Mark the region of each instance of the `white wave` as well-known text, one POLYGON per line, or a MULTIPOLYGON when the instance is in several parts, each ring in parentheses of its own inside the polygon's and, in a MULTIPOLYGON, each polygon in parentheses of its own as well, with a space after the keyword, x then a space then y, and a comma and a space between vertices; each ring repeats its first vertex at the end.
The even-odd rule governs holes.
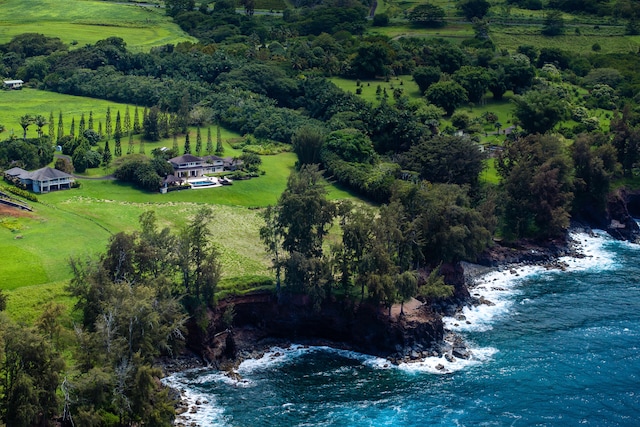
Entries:
POLYGON ((497 319, 513 313, 515 296, 522 292, 518 287, 522 281, 533 276, 558 274, 567 271, 601 271, 615 268, 617 264, 614 253, 607 248, 614 241, 605 231, 595 230, 590 234, 579 232, 571 232, 570 236, 576 246, 579 257, 566 256, 558 259, 558 264, 562 269, 555 268, 549 269, 543 266, 514 266, 502 270, 488 273, 476 279, 469 289, 471 295, 476 298, 483 298, 486 303, 471 307, 464 307, 460 313, 454 317, 445 317, 443 321, 446 329, 454 331, 473 331, 482 332, 490 330, 497 319))
POLYGON ((469 367, 484 363, 489 360, 498 350, 491 347, 485 347, 483 348, 468 348, 471 355, 470 359, 455 358, 451 359, 447 359, 444 355, 440 357, 428 357, 420 361, 399 364, 397 369, 410 373, 448 374, 465 369, 469 367))
MULTIPOLYGON (((228 425, 225 419, 224 413, 224 409, 215 402, 215 396, 208 393, 200 393, 194 386, 194 381, 187 379, 185 375, 192 370, 186 372, 173 374, 162 379, 162 383, 168 386, 180 391, 182 400, 188 407, 188 411, 177 416, 175 422, 176 426, 180 423, 184 425, 203 427, 222 427, 228 425)), ((198 377, 195 382, 200 382, 198 377)))
POLYGON ((303 355, 315 352, 326 352, 336 354, 343 357, 361 362, 364 365, 376 368, 391 364, 388 360, 352 351, 337 349, 326 346, 310 346, 295 344, 286 348, 278 347, 273 347, 260 358, 244 360, 237 369, 237 373, 243 376, 249 375, 256 370, 263 370, 272 369, 285 364, 294 362, 298 358, 303 355))

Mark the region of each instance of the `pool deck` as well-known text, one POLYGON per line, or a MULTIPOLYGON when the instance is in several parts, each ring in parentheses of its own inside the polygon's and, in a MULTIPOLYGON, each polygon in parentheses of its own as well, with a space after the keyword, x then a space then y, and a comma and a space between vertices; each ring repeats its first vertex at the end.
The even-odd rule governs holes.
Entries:
POLYGON ((191 189, 200 189, 218 187, 222 187, 222 185, 218 179, 219 178, 213 177, 197 177, 199 178, 194 178, 187 181, 191 187, 191 189), (209 181, 210 183, 211 184, 203 185, 194 185, 194 183, 204 182, 202 181, 209 181))

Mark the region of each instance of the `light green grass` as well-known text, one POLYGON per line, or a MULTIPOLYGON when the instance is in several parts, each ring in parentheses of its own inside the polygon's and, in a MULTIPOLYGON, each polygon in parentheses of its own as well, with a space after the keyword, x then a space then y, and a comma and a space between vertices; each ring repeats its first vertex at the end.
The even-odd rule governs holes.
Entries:
MULTIPOLYGON (((418 85, 416 84, 411 75, 403 75, 392 78, 387 82, 383 79, 360 80, 361 84, 362 92, 359 96, 365 100, 374 104, 381 103, 376 94, 378 85, 382 90, 386 89, 388 97, 388 102, 392 104, 396 102, 393 97, 393 92, 394 88, 402 89, 404 95, 412 99, 416 99, 421 97, 418 85)), ((341 89, 355 94, 357 89, 356 80, 334 77, 329 80, 341 89)))
MULTIPOLYGON (((126 105, 98 99, 61 94, 33 89, 25 88, 21 90, 7 91, 0 91, 0 123, 7 127, 4 133, 0 134, 0 139, 5 139, 13 132, 17 137, 22 137, 23 131, 20 125, 20 117, 26 114, 37 115, 43 115, 48 121, 51 111, 54 116, 56 136, 59 113, 62 112, 66 135, 69 131, 71 126, 72 118, 75 118, 75 124, 77 133, 81 116, 84 112, 87 123, 91 111, 93 112, 94 124, 94 129, 98 130, 98 121, 102 121, 104 127, 107 106, 111 109, 112 119, 112 125, 115 125, 116 113, 119 109, 123 121, 126 105)), ((36 125, 31 125, 27 133, 27 137, 37 137, 37 129, 36 125)), ((133 120, 134 106, 130 106, 131 121, 133 120)), ((48 125, 44 125, 43 132, 48 135, 48 125)), ((142 117, 142 108, 139 108, 140 121, 142 117)))
POLYGON ((540 48, 556 48, 564 50, 568 50, 580 54, 588 54, 593 53, 592 46, 597 42, 601 47, 600 54, 613 53, 622 53, 637 52, 640 45, 640 40, 634 37, 626 36, 574 35, 569 30, 565 36, 548 37, 542 36, 534 27, 504 27, 491 32, 492 41, 501 49, 506 49, 513 52, 521 45, 530 45, 540 48))
POLYGON ((495 164, 495 158, 489 158, 486 162, 486 167, 481 173, 480 177, 480 181, 491 184, 499 184, 500 180, 500 176, 498 174, 495 164))
POLYGON ((5 0, 0 3, 2 7, 2 25, 0 25, 0 43, 5 43, 18 34, 36 32, 52 37, 59 37, 65 43, 77 42, 80 47, 113 36, 120 37, 125 40, 129 48, 135 51, 147 51, 152 47, 170 43, 174 44, 184 41, 196 41, 185 33, 165 15, 164 9, 144 7, 128 4, 83 0, 31 0, 27 1, 13 0, 5 0))

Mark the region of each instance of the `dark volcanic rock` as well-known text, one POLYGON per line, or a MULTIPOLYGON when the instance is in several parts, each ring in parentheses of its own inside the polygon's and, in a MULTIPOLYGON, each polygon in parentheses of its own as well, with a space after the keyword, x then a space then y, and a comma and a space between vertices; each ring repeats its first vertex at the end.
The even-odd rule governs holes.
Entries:
POLYGON ((634 242, 640 241, 640 228, 630 213, 630 207, 634 211, 640 206, 640 195, 637 193, 628 193, 625 189, 620 189, 615 193, 611 194, 608 199, 607 208, 607 223, 605 230, 616 239, 634 242))
POLYGON ((444 332, 442 321, 439 315, 424 310, 409 319, 390 320, 385 311, 367 304, 360 305, 357 309, 345 307, 343 303, 332 302, 324 303, 318 312, 313 309, 307 298, 300 296, 293 296, 279 301, 270 292, 234 298, 220 303, 211 316, 211 327, 207 334, 200 334, 199 339, 190 342, 190 347, 218 366, 224 366, 226 362, 233 360, 236 354, 243 355, 274 345, 291 342, 328 345, 383 357, 397 356, 406 357, 416 349, 431 348, 442 340, 444 332), (229 304, 234 304, 235 315, 233 331, 219 330, 214 327, 221 324, 220 318, 229 304))

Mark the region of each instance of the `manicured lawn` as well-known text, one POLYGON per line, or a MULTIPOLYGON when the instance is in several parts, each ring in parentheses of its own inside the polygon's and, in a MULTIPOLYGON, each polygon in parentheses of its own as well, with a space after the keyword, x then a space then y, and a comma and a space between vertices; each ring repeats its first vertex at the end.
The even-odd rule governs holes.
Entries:
MULTIPOLYGON (((19 123, 21 117, 27 114, 42 115, 48 120, 51 112, 53 112, 56 136, 59 113, 62 112, 65 134, 70 131, 71 123, 74 117, 77 132, 81 116, 84 112, 86 122, 89 118, 89 113, 93 111, 94 129, 98 130, 98 120, 104 124, 107 108, 110 107, 112 116, 112 122, 114 126, 116 113, 119 109, 123 120, 126 105, 98 99, 61 94, 33 89, 25 88, 21 90, 7 91, 0 91, 0 122, 6 127, 6 131, 0 135, 0 139, 5 139, 13 131, 18 137, 22 137, 23 131, 19 123)), ((36 125, 31 125, 27 133, 27 137, 37 137, 37 129, 36 125)), ((130 106, 131 121, 133 120, 134 106, 130 106)), ((49 134, 47 124, 42 129, 45 135, 49 134)), ((139 109, 140 119, 142 116, 142 109, 139 109)))
POLYGON ((132 50, 147 51, 152 47, 170 43, 174 44, 184 41, 196 41, 185 33, 165 15, 164 9, 138 6, 124 2, 111 2, 80 0, 32 0, 26 1, 6 0, 2 2, 2 24, 0 28, 0 43, 6 43, 15 35, 30 32, 42 33, 47 36, 61 38, 63 42, 83 46, 112 36, 121 37, 132 50))
MULTIPOLYGON (((393 97, 394 88, 402 90, 403 94, 412 99, 420 98, 421 96, 418 86, 411 75, 402 75, 397 77, 391 78, 388 82, 383 79, 361 80, 360 88, 362 89, 360 96, 367 101, 376 104, 380 102, 379 97, 376 92, 379 85, 381 91, 381 95, 386 88, 388 97, 388 102, 392 104, 396 102, 393 97)), ((343 90, 355 93, 358 88, 356 80, 335 77, 330 79, 334 84, 343 90)))

